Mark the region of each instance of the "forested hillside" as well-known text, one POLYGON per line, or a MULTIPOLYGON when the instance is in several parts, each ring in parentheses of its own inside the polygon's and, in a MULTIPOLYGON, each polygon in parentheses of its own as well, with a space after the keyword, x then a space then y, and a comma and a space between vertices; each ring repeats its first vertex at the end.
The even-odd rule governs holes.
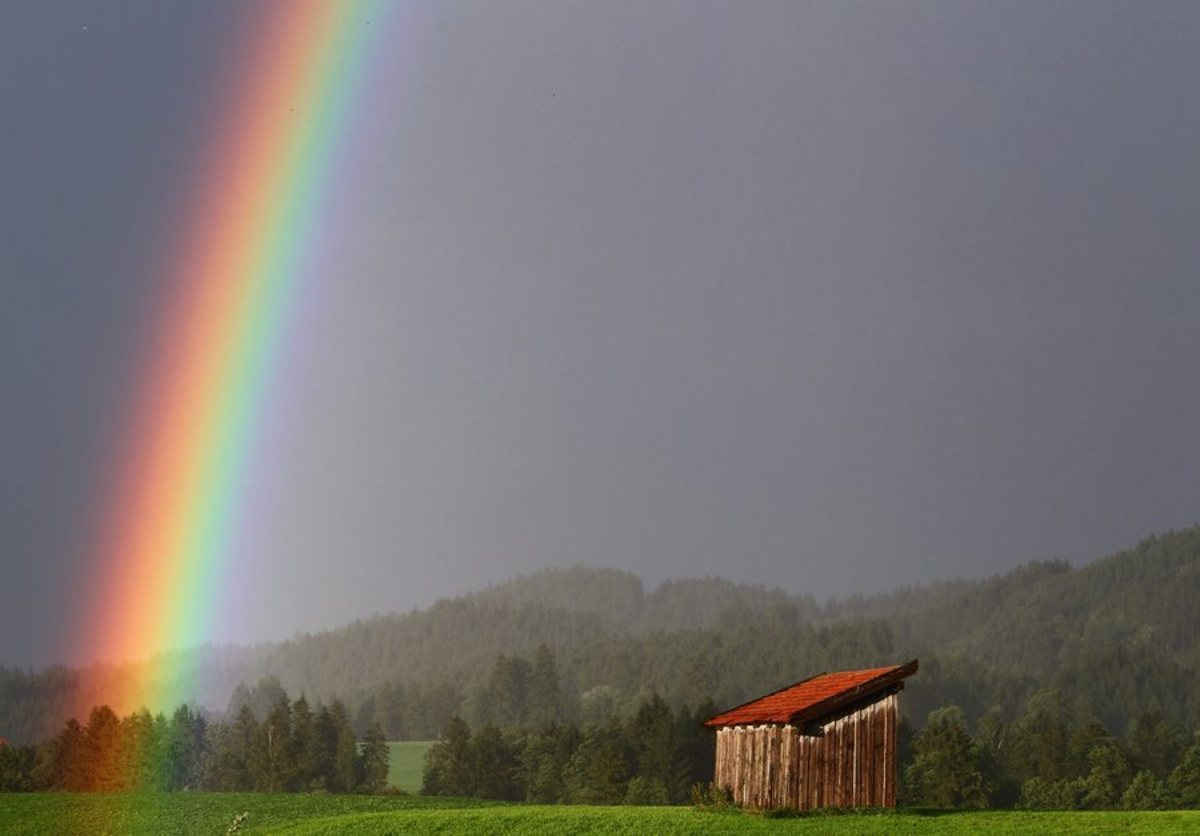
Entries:
MULTIPOLYGON (((374 617, 337 630, 249 648, 207 647, 177 659, 176 671, 200 666, 198 702, 212 711, 224 709, 236 685, 274 676, 290 694, 306 694, 312 701, 344 700, 360 732, 370 720, 380 721, 389 737, 435 736, 455 712, 474 722, 519 723, 541 710, 549 718, 596 720, 627 714, 652 692, 677 705, 732 704, 822 670, 921 659, 921 669, 901 700, 906 714, 920 722, 931 709, 954 702, 973 719, 994 708, 1012 719, 1038 689, 1056 687, 1073 713, 1120 732, 1142 713, 1157 712, 1184 728, 1200 727, 1200 526, 1147 539, 1136 547, 1076 569, 1060 562, 1030 563, 1012 572, 977 582, 950 582, 818 605, 812 598, 718 579, 674 580, 647 592, 639 578, 626 572, 579 567, 541 572, 405 614, 374 617), (552 707, 534 709, 537 676, 553 679, 552 707)), ((0 734, 14 740, 41 740, 57 732, 67 715, 104 701, 103 686, 82 694, 77 671, 57 669, 36 673, 0 669, 0 734)), ((111 678, 142 677, 160 665, 109 671, 111 678)))

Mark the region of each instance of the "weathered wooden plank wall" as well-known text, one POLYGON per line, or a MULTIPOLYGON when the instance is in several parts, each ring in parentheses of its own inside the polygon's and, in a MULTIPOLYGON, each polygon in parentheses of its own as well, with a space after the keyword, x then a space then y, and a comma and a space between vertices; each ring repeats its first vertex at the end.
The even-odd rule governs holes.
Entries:
POLYGON ((715 783, 729 790, 736 804, 754 807, 791 807, 803 810, 824 807, 894 807, 896 803, 896 746, 897 694, 885 692, 876 701, 831 718, 804 733, 794 726, 773 725, 721 727, 717 732, 715 783))

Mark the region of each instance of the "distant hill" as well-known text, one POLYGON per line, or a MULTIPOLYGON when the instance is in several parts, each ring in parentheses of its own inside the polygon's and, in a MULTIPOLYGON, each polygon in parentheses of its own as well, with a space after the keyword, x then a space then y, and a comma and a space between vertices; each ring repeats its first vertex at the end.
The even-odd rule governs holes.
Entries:
MULTIPOLYGON (((1076 569, 1063 562, 1037 562, 982 581, 941 583, 819 604, 810 597, 715 578, 669 581, 648 592, 636 574, 577 566, 532 574, 402 615, 378 616, 335 630, 252 647, 206 647, 175 658, 176 669, 202 668, 197 701, 215 711, 223 708, 237 684, 274 676, 288 692, 320 700, 343 697, 354 714, 385 719, 394 735, 422 737, 435 734, 449 713, 483 711, 502 671, 518 670, 543 644, 554 656, 564 718, 581 718, 602 702, 618 712, 653 690, 678 703, 733 703, 823 670, 921 658, 921 671, 911 682, 902 704, 909 715, 920 720, 931 708, 954 702, 974 716, 994 706, 1011 717, 1038 688, 1058 687, 1076 712, 1120 731, 1139 712, 1155 710, 1193 729, 1200 725, 1200 526, 1149 538, 1135 547, 1076 569)), ((0 734, 15 740, 46 737, 73 711, 105 698, 103 692, 80 693, 77 672, 59 668, 35 674, 0 668, 0 734)), ((146 678, 157 666, 112 671, 111 676, 146 678)))

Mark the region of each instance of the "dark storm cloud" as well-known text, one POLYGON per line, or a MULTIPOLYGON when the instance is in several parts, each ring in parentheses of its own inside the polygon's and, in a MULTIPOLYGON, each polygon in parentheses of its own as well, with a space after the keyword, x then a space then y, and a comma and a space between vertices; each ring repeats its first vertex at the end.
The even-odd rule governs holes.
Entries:
MULTIPOLYGON (((1190 381, 1200 350, 1195 314, 1200 308, 1200 66, 1194 57, 1200 14, 1192 4, 639 4, 445 5, 401 14, 331 198, 308 292, 274 383, 278 388, 237 554, 239 615, 222 626, 222 639, 270 636, 425 602, 521 571, 581 561, 635 569, 649 578, 717 574, 826 596, 998 571, 1035 557, 1089 558, 1200 517, 1200 392, 1190 381)), ((5 380, 2 551, 9 576, 0 659, 43 660, 85 552, 87 497, 104 483, 98 462, 115 421, 112 392, 125 391, 169 231, 160 209, 205 134, 202 116, 237 16, 228 9, 113 5, 100 32, 73 28, 85 10, 36 4, 0 10, 5 230, 5 380)))

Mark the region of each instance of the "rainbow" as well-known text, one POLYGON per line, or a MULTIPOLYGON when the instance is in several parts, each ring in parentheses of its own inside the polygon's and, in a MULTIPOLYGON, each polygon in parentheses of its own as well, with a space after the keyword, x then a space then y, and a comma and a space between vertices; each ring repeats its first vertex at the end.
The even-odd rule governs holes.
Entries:
POLYGON ((130 678, 106 700, 115 710, 168 709, 191 694, 188 676, 167 669, 178 650, 199 645, 209 637, 223 586, 230 582, 229 554, 244 484, 252 465, 272 367, 280 352, 326 192, 333 177, 388 9, 378 0, 286 0, 247 7, 252 23, 223 103, 194 192, 186 196, 185 221, 163 276, 169 288, 158 345, 141 377, 108 493, 81 630, 90 657, 114 663, 146 662, 147 674, 130 678))

